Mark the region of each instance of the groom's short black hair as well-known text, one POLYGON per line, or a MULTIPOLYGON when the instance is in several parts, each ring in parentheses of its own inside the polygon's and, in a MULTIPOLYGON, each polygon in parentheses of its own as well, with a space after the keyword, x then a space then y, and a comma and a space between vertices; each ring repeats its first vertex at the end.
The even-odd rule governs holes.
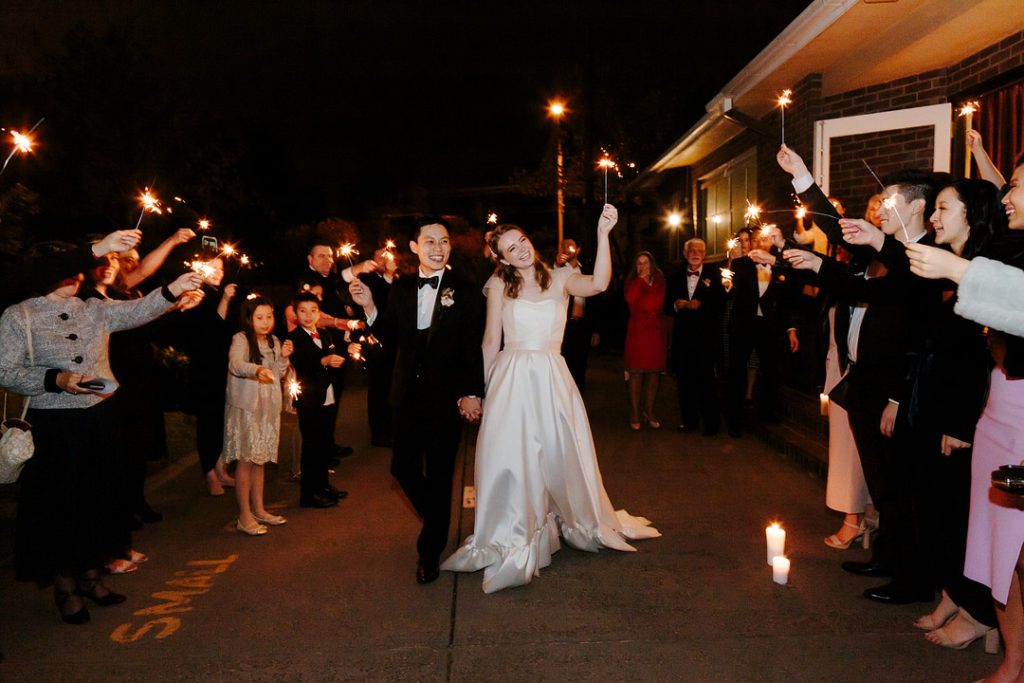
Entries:
POLYGON ((417 216, 414 220, 414 224, 410 234, 410 241, 417 241, 422 228, 429 225, 440 224, 451 234, 451 227, 448 221, 439 215, 427 214, 417 216))

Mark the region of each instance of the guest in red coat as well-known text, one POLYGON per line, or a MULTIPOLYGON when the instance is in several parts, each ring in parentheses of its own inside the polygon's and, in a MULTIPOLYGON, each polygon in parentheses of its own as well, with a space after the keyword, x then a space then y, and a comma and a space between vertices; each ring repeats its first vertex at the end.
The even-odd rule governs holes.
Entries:
POLYGON ((630 313, 626 334, 624 359, 631 404, 631 429, 639 431, 643 422, 653 429, 660 428, 660 423, 654 416, 654 405, 661 375, 665 372, 667 355, 666 342, 666 321, 663 311, 666 289, 666 280, 650 252, 642 251, 635 258, 634 267, 627 278, 625 286, 625 297, 630 313), (643 398, 643 414, 639 408, 643 398))

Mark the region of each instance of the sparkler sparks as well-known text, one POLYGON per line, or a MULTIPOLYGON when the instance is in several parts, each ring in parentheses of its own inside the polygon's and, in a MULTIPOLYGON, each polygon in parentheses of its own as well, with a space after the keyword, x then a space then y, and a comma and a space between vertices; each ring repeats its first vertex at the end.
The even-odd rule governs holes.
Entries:
POLYGON ((198 225, 199 229, 204 230, 204 231, 209 229, 211 224, 209 220, 204 218, 198 221, 198 225))
POLYGON ((736 248, 739 244, 739 240, 736 238, 732 238, 727 241, 727 251, 731 251, 736 248))
POLYGON ((598 161, 598 167, 603 170, 604 184, 604 203, 608 204, 608 172, 610 168, 618 168, 616 163, 605 153, 605 156, 598 161))
POLYGON ((346 257, 349 263, 349 266, 353 266, 353 255, 358 255, 359 253, 354 247, 354 245, 350 243, 346 243, 340 246, 337 251, 338 257, 346 257))
POLYGON ((229 244, 224 244, 222 248, 222 254, 226 256, 233 256, 236 252, 235 248, 229 244))
POLYGON ((978 101, 970 101, 962 105, 958 112, 958 117, 965 117, 971 115, 980 109, 980 105, 978 101))
POLYGON ((205 279, 212 275, 216 270, 207 263, 209 262, 195 261, 190 262, 186 261, 185 265, 195 272, 199 274, 205 279))
POLYGON ((756 223, 760 226, 760 219, 761 209, 758 205, 750 203, 747 199, 747 207, 744 216, 745 221, 749 223, 752 222, 756 223))
POLYGON ((136 224, 135 229, 139 229, 142 219, 146 212, 162 214, 162 211, 159 199, 151 192, 150 188, 146 187, 142 195, 138 198, 142 208, 136 224))
POLYGON ((395 250, 396 248, 396 244, 393 239, 388 239, 386 240, 385 245, 385 249, 388 250, 395 250))
POLYGON ((10 131, 11 137, 13 141, 13 146, 11 151, 4 161, 2 167, 0 167, 0 174, 2 174, 10 161, 16 153, 21 152, 25 154, 31 153, 33 150, 34 141, 30 136, 45 119, 41 119, 26 133, 22 133, 14 130, 10 131))
POLYGON ((302 391, 300 383, 296 380, 293 379, 288 382, 287 387, 288 393, 290 397, 293 401, 298 398, 302 391))
POLYGON ((795 213, 797 219, 804 219, 807 214, 807 209, 803 206, 799 206, 796 210, 796 215, 795 213))
POLYGON ((490 212, 487 217, 487 224, 497 224, 498 220, 498 215, 494 212, 490 212))

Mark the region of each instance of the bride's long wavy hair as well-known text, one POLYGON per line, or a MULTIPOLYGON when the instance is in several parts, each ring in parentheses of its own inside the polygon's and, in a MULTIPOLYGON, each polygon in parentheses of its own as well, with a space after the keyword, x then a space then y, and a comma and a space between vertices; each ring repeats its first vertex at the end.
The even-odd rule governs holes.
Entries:
MULTIPOLYGON (((514 266, 501 262, 501 256, 498 245, 499 239, 510 230, 516 230, 525 233, 521 228, 512 224, 502 224, 487 234, 487 242, 491 253, 491 257, 496 265, 496 272, 505 283, 504 294, 510 298, 518 298, 522 285, 522 277, 514 266)), ((545 291, 551 285, 551 275, 547 266, 540 259, 535 249, 535 258, 534 262, 535 280, 540 287, 541 291, 545 291)))

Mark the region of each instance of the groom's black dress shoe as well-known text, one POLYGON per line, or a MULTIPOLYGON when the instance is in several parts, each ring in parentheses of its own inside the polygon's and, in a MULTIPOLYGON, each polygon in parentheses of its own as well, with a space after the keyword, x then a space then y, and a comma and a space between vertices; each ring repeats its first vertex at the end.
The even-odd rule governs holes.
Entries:
POLYGON ((326 498, 330 499, 341 500, 347 498, 349 492, 342 490, 338 489, 329 484, 325 490, 323 494, 326 498))
POLYGON ((891 569, 886 565, 874 561, 868 562, 846 561, 841 564, 842 569, 848 572, 862 576, 873 577, 892 577, 891 569))
POLYGON ((899 585, 894 582, 866 590, 864 596, 877 602, 899 605, 917 602, 930 602, 934 600, 934 593, 932 589, 916 586, 899 585))
POLYGON ((308 508, 326 508, 338 505, 336 497, 328 497, 322 494, 314 494, 309 496, 304 496, 300 498, 300 506, 308 508))
POLYGON ((416 579, 418 584, 425 584, 433 582, 439 577, 440 573, 439 565, 438 561, 425 561, 421 559, 418 563, 416 573, 416 579))

